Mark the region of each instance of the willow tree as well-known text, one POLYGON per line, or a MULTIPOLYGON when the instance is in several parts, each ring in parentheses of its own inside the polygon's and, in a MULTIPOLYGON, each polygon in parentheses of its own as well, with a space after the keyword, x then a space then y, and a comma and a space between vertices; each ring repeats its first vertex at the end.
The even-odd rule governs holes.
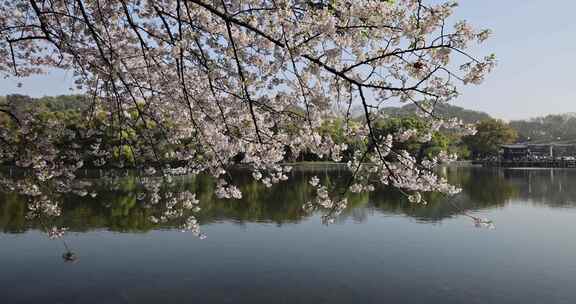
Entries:
MULTIPOLYGON (((40 190, 50 184, 60 192, 74 191, 75 172, 86 164, 82 156, 88 154, 96 157, 90 165, 101 166, 109 162, 113 154, 99 138, 104 131, 89 124, 95 111, 107 113, 108 125, 115 129, 124 146, 145 163, 162 163, 167 146, 171 157, 178 160, 179 167, 161 167, 162 174, 207 172, 217 179, 216 196, 238 199, 242 194, 234 184, 230 166, 242 155, 241 162, 250 168, 255 179, 269 186, 288 178, 289 168, 283 165, 288 150, 293 155, 305 151, 321 158, 338 160, 348 147, 318 133, 325 120, 344 119, 346 136, 362 143, 347 166, 353 174, 348 187, 354 191, 369 191, 379 184, 392 185, 409 194, 412 201, 419 201, 421 190, 453 193, 458 191, 430 170, 447 155, 419 160, 409 153, 396 147, 398 142, 416 138, 422 142, 430 141, 432 133, 443 127, 470 133, 471 128, 453 119, 445 119, 434 114, 434 105, 448 102, 455 97, 461 84, 479 84, 495 64, 495 56, 475 57, 467 53, 470 46, 484 41, 491 32, 487 30, 476 30, 465 21, 453 22, 448 20, 457 6, 455 2, 426 3, 420 0, 315 0, 13 0, 0 2, 0 72, 7 77, 24 77, 56 69, 73 70, 76 88, 91 96, 84 129, 70 130, 60 121, 37 122, 33 112, 15 116, 5 108, 0 108, 16 127, 0 130, 0 156, 33 171, 35 178, 12 187, 28 194, 41 197, 40 190), (382 134, 375 131, 373 121, 383 119, 378 108, 392 100, 416 103, 428 127, 423 130, 402 130, 394 134, 382 134), (351 108, 360 105, 363 119, 352 120, 351 108), (137 141, 121 135, 127 132, 137 134, 137 141), (84 149, 78 142, 92 142, 88 150, 84 149)), ((310 182, 317 188, 318 198, 307 206, 321 206, 336 210, 342 209, 346 201, 314 179, 310 182)), ((34 211, 58 209, 53 200, 45 199, 36 203, 34 211)))

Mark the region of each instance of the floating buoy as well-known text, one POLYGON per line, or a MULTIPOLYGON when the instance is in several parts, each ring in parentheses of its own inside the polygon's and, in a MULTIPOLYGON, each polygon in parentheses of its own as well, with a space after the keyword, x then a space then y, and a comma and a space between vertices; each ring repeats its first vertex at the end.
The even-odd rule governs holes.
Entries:
POLYGON ((78 256, 74 253, 70 251, 66 251, 62 256, 64 262, 76 262, 78 260, 78 256))

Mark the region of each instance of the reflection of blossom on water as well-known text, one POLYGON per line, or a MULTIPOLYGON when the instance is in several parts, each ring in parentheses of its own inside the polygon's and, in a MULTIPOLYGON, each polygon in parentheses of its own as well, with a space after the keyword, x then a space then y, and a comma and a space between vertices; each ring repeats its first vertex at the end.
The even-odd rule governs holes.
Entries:
POLYGON ((473 217, 475 227, 479 228, 494 229, 495 229, 495 225, 494 225, 493 221, 490 220, 486 218, 473 217))
POLYGON ((319 178, 317 176, 313 176, 310 180, 309 182, 310 184, 311 185, 315 187, 318 186, 319 182, 319 178))
POLYGON ((181 191, 162 189, 162 185, 168 186, 172 186, 173 180, 148 178, 141 179, 145 191, 136 193, 136 200, 140 202, 144 208, 148 208, 155 213, 147 218, 151 223, 156 225, 171 222, 181 222, 180 229, 183 231, 189 231, 198 238, 205 239, 205 235, 201 233, 199 223, 195 216, 189 214, 196 213, 202 209, 199 206, 200 202, 197 198, 196 194, 187 190, 181 191))
MULTIPOLYGON (((61 239, 69 228, 57 226, 58 217, 62 216, 65 203, 81 198, 85 201, 92 201, 98 197, 101 206, 114 210, 120 210, 125 216, 129 216, 131 209, 137 206, 146 214, 143 225, 148 227, 166 224, 172 225, 177 224, 182 230, 191 231, 193 235, 203 239, 207 237, 200 232, 200 225, 196 218, 192 215, 201 211, 200 202, 195 193, 179 187, 173 180, 162 177, 152 177, 140 176, 133 178, 126 178, 112 172, 96 181, 91 181, 84 180, 71 183, 54 180, 41 184, 35 183, 35 179, 21 178, 0 178, 0 192, 15 192, 21 195, 26 205, 26 219, 38 221, 42 226, 49 239, 61 239)), ((227 196, 240 199, 241 194, 239 189, 231 185, 226 185, 227 196)))
POLYGON ((47 234, 48 234, 49 239, 58 239, 63 237, 68 228, 64 227, 59 228, 57 227, 51 227, 53 228, 49 229, 47 234))
POLYGON ((237 199, 241 199, 242 197, 242 193, 235 185, 231 185, 223 179, 219 179, 217 183, 217 187, 215 193, 215 195, 219 198, 224 198, 228 199, 232 198, 237 199))
POLYGON ((38 217, 42 215, 50 217, 56 217, 61 215, 61 209, 57 201, 53 201, 46 196, 41 196, 32 199, 28 206, 28 211, 27 218, 31 219, 32 218, 38 217))
POLYGON ((315 188, 315 199, 311 201, 306 202, 302 207, 305 212, 312 212, 315 210, 322 210, 327 212, 322 216, 321 220, 323 224, 330 224, 334 223, 337 216, 341 214, 343 210, 347 207, 348 203, 347 198, 337 199, 335 200, 330 197, 330 194, 327 186, 320 184, 320 180, 317 176, 313 176, 308 183, 315 188))
POLYGON ((415 193, 408 196, 408 201, 411 203, 420 203, 422 201, 422 197, 420 193, 419 192, 415 192, 415 193))
POLYGON ((197 220, 194 216, 190 216, 190 217, 186 219, 185 223, 183 224, 181 228, 183 232, 190 231, 194 235, 201 239, 205 239, 206 235, 200 232, 200 226, 197 220))

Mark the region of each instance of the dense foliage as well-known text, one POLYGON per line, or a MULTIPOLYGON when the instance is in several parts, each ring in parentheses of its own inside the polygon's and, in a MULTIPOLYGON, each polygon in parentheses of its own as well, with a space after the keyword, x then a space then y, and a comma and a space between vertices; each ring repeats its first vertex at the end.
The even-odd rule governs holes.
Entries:
MULTIPOLYGON (((486 113, 462 108, 454 105, 448 104, 439 104, 434 107, 434 112, 436 116, 448 118, 452 117, 456 117, 466 123, 471 123, 473 124, 483 120, 491 119, 490 115, 486 113)), ((384 114, 393 117, 399 117, 412 116, 416 115, 420 111, 417 105, 412 104, 408 104, 401 107, 386 107, 379 110, 384 114)))
POLYGON ((500 120, 492 119, 482 121, 476 125, 477 133, 472 136, 467 136, 463 138, 464 143, 468 146, 473 155, 474 158, 480 158, 498 154, 501 144, 508 144, 516 142, 518 135, 516 131, 506 123, 500 120))
MULTIPOLYGON (((83 168, 108 168, 136 167, 145 159, 135 158, 128 144, 122 144, 120 140, 122 135, 125 140, 134 141, 143 140, 132 133, 117 133, 112 126, 106 126, 106 117, 102 111, 96 111, 88 121, 84 115, 91 101, 85 95, 70 95, 52 96, 37 98, 21 95, 0 96, 0 105, 9 109, 18 116, 32 109, 39 109, 37 118, 42 121, 57 120, 75 130, 86 129, 92 125, 97 128, 105 128, 107 133, 99 144, 109 146, 114 152, 113 157, 104 166, 93 166, 94 157, 86 153, 82 158, 86 163, 83 168)), ((405 150, 421 159, 425 158, 432 159, 444 151, 457 154, 459 159, 467 159, 470 148, 463 143, 459 134, 444 129, 433 132, 431 140, 424 142, 419 141, 416 136, 398 144, 399 148, 405 150)), ((416 130, 421 133, 425 133, 426 121, 417 115, 417 108, 407 106, 400 108, 385 108, 386 115, 374 122, 374 129, 377 134, 384 136, 388 134, 398 134, 407 130, 416 130)), ((362 115, 357 113, 348 124, 343 119, 336 117, 325 120, 319 131, 322 136, 331 139, 335 144, 348 146, 346 150, 342 152, 341 158, 335 161, 344 163, 352 160, 355 152, 361 150, 363 145, 356 138, 346 136, 346 124, 357 126, 361 125, 362 115)), ((438 114, 455 117, 471 123, 477 122, 488 115, 483 113, 466 110, 456 106, 442 106, 438 114)), ((310 151, 304 151, 298 155, 290 154, 290 147, 286 146, 287 153, 286 162, 307 161, 334 161, 333 159, 321 158, 310 151)), ((158 153, 162 156, 162 164, 177 164, 177 159, 174 155, 174 149, 169 146, 158 146, 158 153)), ((2 120, 0 115, 0 123, 5 127, 17 127, 8 119, 2 120)), ((95 142, 87 141, 75 143, 79 145, 85 145, 80 150, 89 150, 89 146, 95 142)), ((235 158, 236 164, 241 164, 243 157, 241 153, 235 158)), ((305 112, 302 108, 297 108, 293 111, 305 112)), ((155 160, 148 160, 146 164, 150 165, 155 160)), ((136 111, 132 110, 131 115, 137 115, 136 111)), ((298 129, 295 125, 291 129, 298 129)))

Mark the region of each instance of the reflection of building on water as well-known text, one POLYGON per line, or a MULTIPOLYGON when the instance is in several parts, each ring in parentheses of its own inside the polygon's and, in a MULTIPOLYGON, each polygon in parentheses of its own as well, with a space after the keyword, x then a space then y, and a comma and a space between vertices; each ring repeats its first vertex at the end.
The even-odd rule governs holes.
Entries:
POLYGON ((544 204, 551 206, 572 206, 576 205, 576 170, 568 169, 558 169, 536 170, 532 169, 524 170, 505 170, 505 180, 512 186, 518 190, 517 197, 519 199, 544 204))

